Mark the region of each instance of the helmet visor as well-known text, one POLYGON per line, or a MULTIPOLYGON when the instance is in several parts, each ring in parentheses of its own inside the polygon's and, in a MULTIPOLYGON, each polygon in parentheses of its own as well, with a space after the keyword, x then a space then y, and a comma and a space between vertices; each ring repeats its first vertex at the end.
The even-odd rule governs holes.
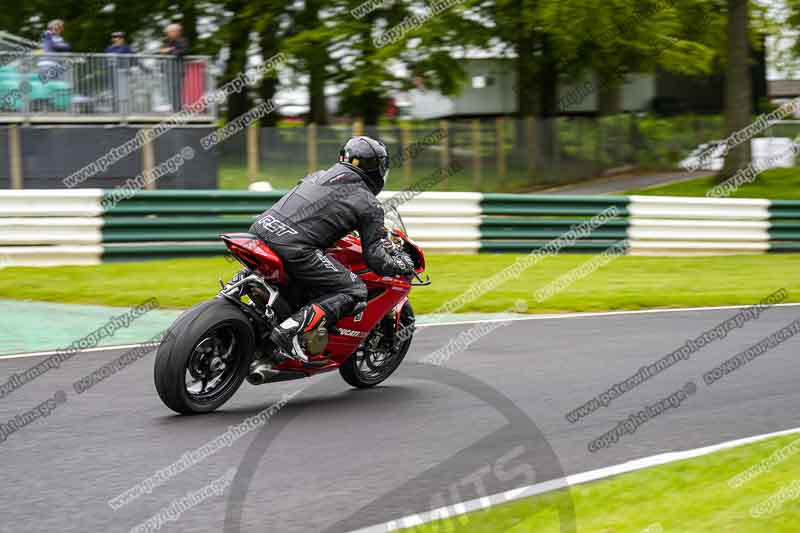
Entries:
POLYGON ((387 156, 381 157, 378 160, 379 171, 385 184, 388 178, 391 164, 390 158, 387 154, 387 156))

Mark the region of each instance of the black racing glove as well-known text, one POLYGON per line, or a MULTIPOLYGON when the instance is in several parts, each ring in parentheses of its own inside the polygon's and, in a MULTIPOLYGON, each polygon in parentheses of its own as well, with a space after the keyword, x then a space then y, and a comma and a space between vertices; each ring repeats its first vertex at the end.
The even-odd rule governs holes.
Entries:
POLYGON ((393 259, 395 263, 396 269, 398 275, 413 275, 415 272, 415 267, 413 259, 404 251, 397 250, 393 254, 393 259))

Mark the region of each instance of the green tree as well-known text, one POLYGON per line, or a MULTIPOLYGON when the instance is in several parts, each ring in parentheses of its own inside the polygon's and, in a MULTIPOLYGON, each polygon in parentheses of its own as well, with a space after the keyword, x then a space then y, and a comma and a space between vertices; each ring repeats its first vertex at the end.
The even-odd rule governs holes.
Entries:
POLYGON ((366 125, 376 125, 393 91, 411 88, 414 83, 421 82, 428 88, 452 95, 464 80, 464 71, 452 54, 454 47, 477 41, 470 30, 478 25, 460 16, 461 6, 456 6, 424 19, 424 23, 414 24, 408 17, 415 13, 428 12, 428 5, 421 1, 384 3, 366 14, 354 13, 364 0, 334 0, 327 2, 324 13, 319 12, 313 25, 302 19, 287 42, 286 49, 300 59, 298 66, 309 73, 311 101, 311 120, 319 123, 325 85, 335 87, 341 94, 341 110, 351 115, 361 117, 366 125))
MULTIPOLYGON (((589 74, 593 74, 590 93, 598 93, 602 111, 610 112, 619 109, 619 90, 627 74, 634 72, 652 72, 659 67, 682 73, 698 73, 711 71, 715 54, 712 26, 719 20, 711 16, 705 27, 698 27, 698 14, 713 13, 713 3, 703 0, 491 0, 475 4, 485 21, 485 31, 496 36, 516 58, 518 117, 534 116, 541 118, 537 144, 541 153, 539 160, 547 164, 547 156, 557 152, 554 117, 565 108, 559 97, 559 86, 584 79, 589 74)), ((521 120, 519 136, 524 135, 521 120)))
MULTIPOLYGON (((280 52, 282 40, 280 24, 281 19, 285 14, 286 4, 278 0, 265 0, 253 3, 258 9, 257 14, 256 31, 258 31, 260 51, 263 59, 269 58, 280 52)), ((259 87, 259 95, 264 102, 272 100, 275 96, 278 86, 277 72, 269 72, 261 81, 259 87)), ((277 111, 269 114, 261 120, 261 127, 276 126, 279 118, 277 111)))
MULTIPOLYGON (((229 82, 247 69, 252 34, 256 22, 252 16, 248 16, 247 5, 247 0, 227 0, 224 5, 228 18, 218 31, 219 37, 229 52, 221 82, 222 84, 229 82)), ((245 113, 252 107, 250 98, 247 89, 229 95, 227 101, 227 119, 231 121, 245 113)))
MULTIPOLYGON (((727 61, 725 87, 725 125, 729 133, 745 128, 751 120, 752 112, 752 94, 750 65, 749 12, 749 0, 727 0, 727 61)), ((749 164, 751 157, 751 144, 748 140, 729 149, 725 158, 724 167, 717 177, 718 181, 723 181, 734 175, 739 169, 749 164)))
POLYGON ((323 10, 323 5, 326 12, 334 9, 321 0, 306 0, 301 6, 293 7, 288 11, 290 19, 287 37, 284 43, 284 50, 292 56, 292 68, 296 71, 306 74, 308 78, 309 108, 308 121, 321 125, 327 125, 328 119, 325 96, 326 84, 334 72, 330 55, 331 44, 337 34, 337 29, 326 22, 328 17, 323 10))

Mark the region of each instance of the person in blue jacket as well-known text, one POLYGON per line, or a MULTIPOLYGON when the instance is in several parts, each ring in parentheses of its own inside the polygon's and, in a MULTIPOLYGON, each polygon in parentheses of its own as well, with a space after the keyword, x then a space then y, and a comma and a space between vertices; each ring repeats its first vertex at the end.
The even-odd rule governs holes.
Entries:
POLYGON ((38 62, 39 74, 39 79, 43 84, 55 79, 59 79, 67 67, 53 57, 55 56, 47 54, 70 52, 71 48, 70 44, 63 38, 64 26, 64 22, 58 18, 48 23, 47 30, 43 35, 42 43, 42 47, 44 54, 38 62))
POLYGON ((47 27, 47 31, 44 33, 42 45, 44 53, 51 52, 67 52, 71 51, 71 45, 63 38, 64 26, 64 21, 57 19, 50 22, 47 27))
MULTIPOLYGON (((112 81, 113 101, 114 112, 129 112, 130 96, 129 86, 130 78, 129 70, 133 65, 135 58, 111 57, 113 58, 107 58, 111 70, 113 74, 111 78, 112 81)), ((135 53, 131 46, 126 43, 124 32, 118 31, 111 34, 111 44, 104 52, 111 54, 122 54, 131 55, 135 53)))
POLYGON ((123 54, 131 54, 135 53, 133 49, 125 41, 125 32, 118 31, 111 34, 112 43, 105 51, 106 53, 123 54))

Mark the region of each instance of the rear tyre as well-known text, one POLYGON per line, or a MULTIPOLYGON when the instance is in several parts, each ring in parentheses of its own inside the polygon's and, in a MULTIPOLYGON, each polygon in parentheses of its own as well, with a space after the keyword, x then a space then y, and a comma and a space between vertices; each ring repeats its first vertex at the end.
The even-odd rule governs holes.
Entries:
POLYGON ((167 407, 181 414, 208 413, 223 405, 237 390, 245 378, 255 349, 255 335, 247 317, 237 306, 223 299, 217 298, 194 307, 179 317, 170 328, 169 334, 159 348, 156 357, 154 369, 155 386, 160 398, 167 407))
MULTIPOLYGON (((388 378, 399 366, 408 352, 413 339, 413 333, 395 347, 388 346, 388 342, 380 342, 385 339, 375 337, 381 335, 381 323, 370 334, 359 349, 339 368, 340 375, 350 385, 357 388, 367 388, 374 387, 388 378)), ((400 318, 401 330, 406 327, 413 327, 415 319, 411 304, 407 301, 402 308, 400 318)))

